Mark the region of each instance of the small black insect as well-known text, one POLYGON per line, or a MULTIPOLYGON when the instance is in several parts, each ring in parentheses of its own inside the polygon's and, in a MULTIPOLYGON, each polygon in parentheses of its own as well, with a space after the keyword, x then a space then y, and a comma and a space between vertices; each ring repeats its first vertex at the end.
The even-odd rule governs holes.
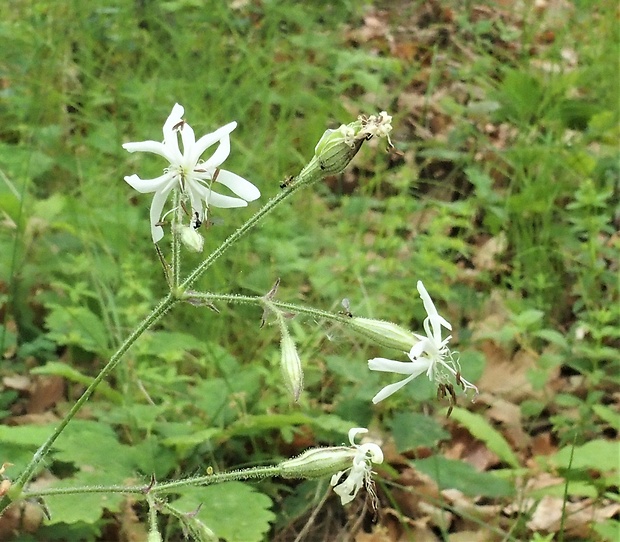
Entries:
POLYGON ((290 175, 286 177, 282 183, 280 183, 280 188, 282 189, 286 188, 292 184, 295 178, 294 176, 290 175))

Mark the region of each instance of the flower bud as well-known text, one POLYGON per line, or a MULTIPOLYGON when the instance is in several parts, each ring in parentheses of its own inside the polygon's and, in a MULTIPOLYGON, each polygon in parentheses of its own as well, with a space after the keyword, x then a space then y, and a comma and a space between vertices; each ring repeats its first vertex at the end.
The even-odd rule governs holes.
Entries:
POLYGON ((303 372, 301 367, 301 363, 294 341, 287 332, 283 334, 281 342, 281 368, 285 384, 287 388, 292 394, 297 403, 303 387, 303 372))
POLYGON ((204 245, 204 238, 197 232, 195 228, 186 226, 180 226, 179 230, 181 241, 188 249, 194 252, 202 252, 204 245))
POLYGON ((307 479, 318 478, 328 475, 332 475, 337 472, 342 471, 350 467, 352 461, 356 454, 356 450, 351 447, 340 446, 340 447, 311 448, 300 455, 294 458, 285 461, 279 464, 280 470, 280 475, 284 478, 305 478, 307 479))
POLYGON ((348 125, 341 125, 337 130, 327 129, 315 147, 315 157, 318 161, 318 165, 323 175, 334 175, 342 172, 357 153, 359 150, 365 138, 360 138, 356 137, 357 132, 362 125, 357 121, 348 125))
POLYGON ((185 518, 185 526, 191 538, 197 542, 217 542, 219 539, 212 530, 197 518, 185 518))
POLYGON ((348 324, 356 331, 364 335, 380 345, 406 352, 409 352, 414 345, 419 342, 413 333, 393 323, 387 321, 358 317, 354 317, 348 320, 348 324))
POLYGON ((315 148, 315 155, 318 156, 344 143, 350 147, 354 145, 358 127, 353 127, 353 124, 360 124, 357 122, 350 125, 346 125, 342 124, 338 129, 327 129, 322 136, 315 148))

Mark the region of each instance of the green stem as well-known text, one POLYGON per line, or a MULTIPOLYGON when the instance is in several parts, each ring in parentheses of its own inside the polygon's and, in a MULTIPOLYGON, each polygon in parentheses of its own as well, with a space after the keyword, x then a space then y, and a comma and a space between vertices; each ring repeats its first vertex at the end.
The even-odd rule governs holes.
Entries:
POLYGON ((172 228, 172 284, 174 288, 178 288, 181 270, 181 246, 180 237, 178 229, 181 225, 182 217, 182 209, 180 203, 180 195, 179 190, 175 189, 174 192, 174 200, 172 228))
POLYGON ((29 482, 38 466, 47 454, 57 439, 69 423, 75 416, 94 392, 103 379, 107 377, 120 361, 122 357, 138 338, 144 332, 154 323, 177 301, 172 294, 168 294, 134 330, 123 343, 65 416, 53 432, 34 454, 30 462, 14 483, 7 494, 0 499, 0 513, 14 500, 20 498, 24 485, 29 482))
POLYGON ((267 300, 262 296, 249 296, 233 294, 218 294, 206 292, 191 292, 184 295, 194 300, 203 300, 211 302, 216 301, 222 301, 227 303, 266 306, 270 308, 276 308, 282 312, 289 312, 297 314, 303 314, 317 318, 324 319, 340 323, 345 325, 350 322, 349 318, 343 315, 323 310, 296 304, 278 301, 273 299, 267 300))
POLYGON ((156 540, 161 542, 162 538, 158 528, 157 521, 157 505, 155 501, 155 497, 150 494, 146 496, 149 508, 148 514, 149 522, 149 534, 148 541, 156 540))
POLYGON ((208 268, 233 245, 278 205, 304 186, 308 186, 321 179, 324 175, 320 168, 316 167, 316 156, 312 161, 301 171, 299 175, 292 180, 288 186, 271 199, 249 219, 232 234, 216 249, 183 281, 180 286, 181 291, 190 288, 193 284, 201 275, 208 268))
POLYGON ((279 465, 255 467, 227 472, 182 479, 154 485, 124 486, 115 485, 109 486, 91 486, 67 488, 49 488, 36 491, 25 491, 22 496, 28 498, 47 497, 57 495, 70 495, 84 493, 113 493, 136 494, 147 494, 154 495, 172 492, 185 487, 204 486, 232 481, 255 479, 278 476, 282 473, 279 465))

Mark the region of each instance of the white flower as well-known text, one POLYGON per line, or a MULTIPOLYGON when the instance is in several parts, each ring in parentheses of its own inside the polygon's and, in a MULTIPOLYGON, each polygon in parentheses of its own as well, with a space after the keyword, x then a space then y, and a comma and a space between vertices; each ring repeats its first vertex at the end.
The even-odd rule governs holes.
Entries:
POLYGON ((352 501, 363 484, 372 484, 371 476, 373 463, 379 464, 383 462, 383 454, 380 447, 377 444, 371 443, 356 445, 355 440, 356 435, 369 432, 364 428, 352 428, 348 434, 349 440, 351 445, 355 450, 352 467, 344 471, 340 471, 332 476, 330 484, 334 487, 334 492, 340 496, 342 505, 347 504, 352 501), (342 476, 348 472, 348 477, 343 481, 341 481, 342 476))
POLYGON ((442 326, 451 331, 451 324, 439 315, 429 295, 421 281, 417 281, 417 288, 428 316, 424 321, 424 330, 427 336, 414 334, 419 341, 413 346, 408 354, 410 362, 403 362, 382 358, 376 358, 369 360, 368 365, 371 370, 396 373, 409 376, 402 380, 384 387, 372 400, 375 404, 390 396, 415 378, 423 373, 432 381, 444 386, 450 382, 450 377, 456 378, 456 382, 463 390, 474 389, 477 395, 478 389, 474 385, 461 377, 459 364, 448 347, 451 335, 442 340, 442 326))
POLYGON ((181 191, 182 201, 189 201, 191 205, 191 219, 195 217, 202 223, 209 205, 222 208, 243 207, 260 197, 260 192, 252 183, 233 173, 219 168, 230 153, 230 134, 236 127, 236 122, 232 122, 209 134, 202 136, 197 142, 193 129, 182 118, 185 109, 179 104, 175 104, 163 127, 164 142, 149 141, 126 143, 122 147, 130 152, 149 152, 160 155, 168 161, 169 165, 161 176, 153 179, 142 179, 136 174, 124 178, 127 183, 141 193, 155 193, 151 206, 150 215, 152 238, 155 243, 161 240, 164 234, 160 223, 165 202, 170 192, 175 188, 181 191), (219 194, 211 190, 213 182, 218 182, 231 190, 238 198, 219 194), (209 159, 201 161, 202 154, 216 142, 220 144, 209 159), (179 148, 179 133, 182 141, 183 151, 179 148))
POLYGON ((367 118, 362 117, 362 128, 357 136, 362 135, 366 137, 376 136, 380 138, 383 137, 387 138, 389 145, 393 146, 389 135, 392 130, 392 116, 388 115, 384 110, 377 115, 372 115, 367 118))

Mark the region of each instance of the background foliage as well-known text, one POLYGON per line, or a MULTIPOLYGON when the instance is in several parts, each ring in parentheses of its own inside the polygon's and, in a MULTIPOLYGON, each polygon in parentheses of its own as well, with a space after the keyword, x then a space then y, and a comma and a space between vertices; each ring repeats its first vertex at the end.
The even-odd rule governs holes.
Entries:
MULTIPOLYGON (((384 109, 393 114, 395 152, 365 147, 350 170, 280 209, 212 268, 199 286, 209 290, 263 295, 280 276, 279 298, 338 311, 345 296, 354 314, 389 319, 417 331, 423 316, 414 281, 422 280, 453 327, 465 375, 484 391, 479 401, 456 410, 448 422, 431 386, 418 381, 375 409, 369 401, 386 379, 365 369, 367 358, 385 354, 343 330, 297 317, 291 324, 305 365, 306 389, 299 405, 291 405, 280 379, 277 325, 259 330, 261 314, 251 308, 218 306, 219 314, 190 307, 178 308, 142 339, 57 445, 38 482, 65 486, 156 479, 264 463, 299 453, 311 445, 343 442, 350 425, 368 427, 392 450, 381 473, 380 503, 391 511, 360 527, 332 500, 324 503, 325 481, 296 484, 275 480, 180 494, 178 506, 189 512, 203 501, 202 520, 227 541, 292 540, 319 504, 324 507, 306 540, 324 540, 360 529, 422 529, 410 519, 427 517, 437 540, 473 529, 506 541, 559 531, 580 539, 613 539, 618 465, 604 459, 617 456, 619 309, 618 297, 619 193, 618 138, 618 67, 617 6, 612 2, 525 2, 517 8, 501 2, 279 2, 117 1, 101 3, 9 0, 0 23, 0 314, 1 318, 0 459, 14 464, 6 474, 13 477, 118 344, 166 289, 148 232, 148 198, 134 193, 121 179, 134 171, 158 174, 161 163, 123 152, 122 142, 156 138, 174 102, 184 104, 188 121, 201 133, 237 119, 228 167, 257 184, 266 199, 278 191, 281 180, 303 167, 324 129, 384 109), (556 502, 564 517, 556 526, 536 523, 541 505, 556 502), (572 505, 589 511, 588 519, 571 523, 572 505), (461 508, 451 488, 470 500, 471 508, 461 508), (500 510, 486 519, 483 504, 491 502, 500 510), (238 518, 236 529, 220 519, 225 514, 238 518), (214 511, 205 500, 225 507, 214 511)), ((113 495, 49 499, 50 520, 15 523, 13 513, 2 518, 2 533, 19 532, 20 540, 141 539, 145 515, 141 504, 113 495)), ((257 207, 243 211, 214 210, 205 250, 212 249, 257 207)), ((179 525, 162 519, 166 540, 181 539, 179 525)))

